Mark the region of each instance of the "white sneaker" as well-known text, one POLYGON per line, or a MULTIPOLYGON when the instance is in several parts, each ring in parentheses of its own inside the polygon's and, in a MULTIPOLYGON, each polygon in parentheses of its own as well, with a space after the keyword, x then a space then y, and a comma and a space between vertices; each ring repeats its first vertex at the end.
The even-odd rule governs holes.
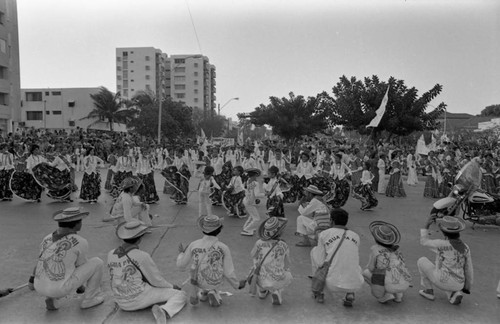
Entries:
POLYGON ((396 297, 392 294, 387 294, 387 292, 384 296, 378 299, 377 298, 378 302, 383 304, 391 300, 394 300, 395 298, 396 297))
POLYGON ((168 315, 167 314, 164 310, 157 305, 154 305, 152 308, 152 312, 157 324, 166 324, 167 322, 168 315))
POLYGON ((254 234, 254 232, 253 231, 249 232, 251 231, 247 231, 243 230, 240 234, 244 236, 253 236, 254 234))

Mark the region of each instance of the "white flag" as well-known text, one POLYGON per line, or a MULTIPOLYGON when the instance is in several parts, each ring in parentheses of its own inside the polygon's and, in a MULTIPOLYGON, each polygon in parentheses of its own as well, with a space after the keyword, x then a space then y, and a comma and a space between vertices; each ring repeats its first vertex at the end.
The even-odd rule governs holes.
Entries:
POLYGON ((379 124, 385 112, 387 103, 388 101, 388 97, 389 85, 388 87, 382 101, 380 106, 376 112, 376 115, 372 120, 366 127, 377 127, 379 124))
POLYGON ((240 128, 238 130, 238 137, 237 139, 238 145, 243 146, 244 144, 243 130, 244 129, 240 128))
POLYGON ((201 128, 200 127, 201 131, 201 138, 205 139, 206 137, 204 130, 201 128))

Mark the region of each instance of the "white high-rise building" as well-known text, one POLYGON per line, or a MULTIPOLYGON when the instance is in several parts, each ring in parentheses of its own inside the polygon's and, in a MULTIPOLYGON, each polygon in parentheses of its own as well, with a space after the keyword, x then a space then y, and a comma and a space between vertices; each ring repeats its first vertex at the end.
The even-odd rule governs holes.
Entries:
POLYGON ((169 57, 160 50, 153 47, 116 48, 117 90, 125 98, 131 98, 139 91, 149 91, 157 95, 161 88, 166 96, 170 97, 175 101, 183 102, 188 106, 203 109, 206 117, 215 111, 216 74, 214 65, 210 64, 208 57, 197 54, 173 55, 169 57))
POLYGON ((16 0, 0 0, 0 134, 5 135, 9 132, 13 132, 13 125, 20 121, 21 117, 20 77, 19 54, 18 24, 17 15, 17 5, 16 0))

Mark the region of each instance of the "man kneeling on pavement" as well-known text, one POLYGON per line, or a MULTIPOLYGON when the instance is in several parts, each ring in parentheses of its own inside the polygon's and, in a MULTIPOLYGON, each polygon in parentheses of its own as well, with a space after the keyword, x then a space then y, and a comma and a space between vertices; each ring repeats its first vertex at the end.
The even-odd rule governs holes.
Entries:
POLYGON ((87 260, 88 246, 88 241, 76 233, 81 230, 83 218, 90 213, 78 207, 72 207, 55 213, 53 219, 58 222, 58 229, 44 238, 40 247, 40 254, 33 275, 29 281, 29 288, 36 291, 46 297, 46 304, 47 310, 57 310, 56 301, 74 291, 85 292, 81 305, 82 309, 90 308, 103 303, 104 297, 100 288, 103 272, 103 261, 96 257, 87 260))
POLYGON ((170 283, 163 278, 160 271, 151 257, 148 253, 139 249, 139 244, 143 236, 148 230, 148 226, 144 223, 138 220, 133 220, 129 222, 123 223, 117 226, 116 235, 125 242, 118 248, 113 250, 108 253, 108 266, 110 273, 111 288, 116 302, 123 311, 133 311, 143 309, 153 305, 152 311, 157 323, 166 323, 166 320, 171 318, 180 311, 185 306, 187 299, 186 293, 181 291, 179 287, 170 283), (160 306, 156 303, 166 303, 160 306))

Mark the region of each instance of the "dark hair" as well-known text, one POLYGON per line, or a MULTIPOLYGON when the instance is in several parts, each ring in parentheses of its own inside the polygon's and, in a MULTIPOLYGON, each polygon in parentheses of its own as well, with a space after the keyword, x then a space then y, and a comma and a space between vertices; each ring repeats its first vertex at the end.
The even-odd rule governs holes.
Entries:
POLYGON ((345 226, 348 222, 349 215, 347 211, 341 208, 336 208, 330 211, 330 219, 332 223, 336 225, 345 226))
POLYGON ((279 170, 279 168, 273 165, 274 166, 269 167, 268 171, 269 173, 278 174, 279 170))
POLYGON ((209 233, 204 232, 202 233, 208 236, 218 236, 220 233, 223 227, 222 224, 219 228, 209 233))
POLYGON ((371 167, 371 164, 369 162, 365 162, 364 165, 367 170, 370 171, 371 167))
POLYGON ((443 235, 449 239, 459 239, 460 237, 460 233, 450 233, 442 231, 443 235))
POLYGON ((75 228, 78 224, 82 222, 81 218, 80 220, 78 220, 67 222, 58 222, 58 226, 61 228, 75 228))
POLYGON ((214 172, 214 168, 211 166, 206 166, 203 173, 206 175, 212 175, 214 172))
POLYGON ((239 166, 237 166, 233 168, 235 169, 233 170, 237 170, 241 175, 244 171, 243 167, 239 166))
POLYGON ((39 146, 37 144, 33 144, 30 149, 30 154, 34 154, 32 153, 37 149, 39 149, 39 146))
POLYGON ((135 244, 141 239, 143 235, 133 238, 127 239, 123 239, 124 242, 130 244, 135 244))

